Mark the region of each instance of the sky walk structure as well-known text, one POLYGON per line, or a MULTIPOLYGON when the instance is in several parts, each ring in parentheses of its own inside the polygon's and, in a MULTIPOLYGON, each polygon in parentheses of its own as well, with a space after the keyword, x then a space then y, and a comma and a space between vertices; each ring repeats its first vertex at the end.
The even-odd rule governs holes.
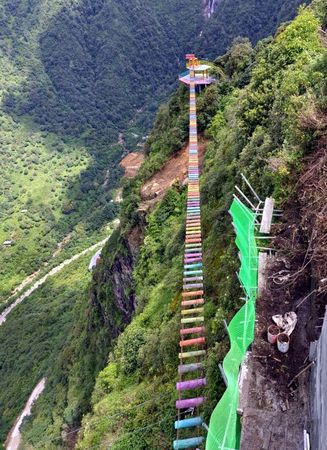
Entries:
POLYGON ((241 263, 238 278, 245 295, 243 306, 235 315, 227 327, 230 343, 230 349, 220 367, 226 386, 226 390, 213 412, 208 427, 204 422, 201 414, 202 406, 206 400, 204 393, 207 384, 204 365, 206 354, 205 322, 204 307, 205 302, 201 222, 201 207, 199 177, 196 95, 204 87, 215 81, 209 74, 209 66, 201 65, 194 54, 186 54, 188 71, 180 75, 179 80, 189 87, 189 148, 187 205, 182 301, 181 306, 179 367, 178 372, 179 380, 176 384, 177 396, 176 404, 177 418, 175 422, 176 438, 173 443, 173 449, 239 450, 241 426, 238 413, 239 397, 239 372, 246 353, 254 338, 255 314, 255 304, 258 288, 258 273, 259 255, 256 239, 258 228, 258 215, 262 214, 261 233, 269 233, 273 211, 273 200, 267 198, 264 205, 252 187, 242 174, 243 179, 255 198, 256 205, 236 186, 237 193, 242 196, 242 201, 235 195, 229 212, 231 216, 236 236, 235 243, 238 248, 241 263))
POLYGON ((204 301, 202 246, 201 223, 201 211, 199 177, 199 168, 196 99, 196 85, 206 85, 211 83, 207 67, 200 66, 198 61, 194 54, 187 54, 188 66, 188 71, 180 75, 180 81, 189 86, 189 147, 187 208, 183 282, 183 287, 181 307, 180 349, 179 358, 180 363, 178 367, 179 380, 176 385, 178 400, 176 401, 177 417, 175 422, 176 438, 172 446, 176 450, 203 447, 205 440, 203 433, 203 420, 200 414, 202 404, 206 401, 202 393, 203 389, 206 385, 203 361, 206 353, 206 346, 204 322, 204 301))

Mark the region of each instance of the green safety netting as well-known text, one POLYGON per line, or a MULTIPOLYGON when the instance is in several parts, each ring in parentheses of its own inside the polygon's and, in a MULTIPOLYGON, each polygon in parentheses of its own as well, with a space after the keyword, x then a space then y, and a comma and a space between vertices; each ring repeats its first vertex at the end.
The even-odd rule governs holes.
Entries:
POLYGON ((239 277, 246 294, 246 302, 233 318, 228 326, 228 330, 231 346, 223 362, 223 367, 228 386, 224 394, 218 403, 211 416, 206 444, 206 450, 232 450, 239 449, 240 441, 240 422, 237 413, 239 398, 238 380, 240 363, 241 365, 248 347, 252 343, 254 336, 255 310, 255 301, 257 293, 258 265, 258 253, 254 234, 255 214, 241 202, 235 198, 230 209, 236 234, 236 244, 240 251, 241 267, 239 273, 239 277))

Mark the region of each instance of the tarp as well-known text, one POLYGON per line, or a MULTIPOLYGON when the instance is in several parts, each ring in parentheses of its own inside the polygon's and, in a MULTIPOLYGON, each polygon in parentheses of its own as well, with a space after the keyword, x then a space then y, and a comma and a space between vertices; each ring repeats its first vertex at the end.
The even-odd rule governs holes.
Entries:
POLYGON ((228 329, 231 347, 223 362, 223 367, 228 386, 225 392, 211 415, 205 450, 230 450, 239 449, 240 443, 240 423, 237 411, 239 400, 238 378, 239 374, 239 368, 245 356, 248 346, 252 343, 254 336, 255 312, 255 301, 257 293, 258 265, 258 253, 254 234, 255 214, 239 200, 234 199, 230 209, 236 234, 236 244, 240 252, 241 266, 238 274, 246 295, 245 305, 238 311, 229 324, 228 329))

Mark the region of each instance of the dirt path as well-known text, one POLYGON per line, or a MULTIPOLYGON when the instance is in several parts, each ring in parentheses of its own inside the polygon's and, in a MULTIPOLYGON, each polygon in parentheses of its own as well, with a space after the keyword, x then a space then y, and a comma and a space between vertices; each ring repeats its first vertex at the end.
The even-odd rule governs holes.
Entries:
POLYGON ((97 249, 99 246, 103 246, 107 241, 110 237, 106 237, 106 238, 68 259, 64 261, 60 264, 52 269, 45 275, 34 284, 25 292, 19 297, 7 308, 0 314, 0 327, 5 322, 7 317, 11 312, 14 309, 27 298, 36 290, 42 285, 44 284, 49 277, 53 276, 63 269, 63 268, 87 253, 97 249))
POLYGON ((37 385, 30 396, 23 410, 16 420, 15 424, 9 433, 6 441, 5 446, 6 450, 18 450, 20 445, 21 438, 20 427, 24 419, 25 418, 31 415, 31 410, 34 403, 42 393, 45 387, 46 380, 44 377, 37 385))

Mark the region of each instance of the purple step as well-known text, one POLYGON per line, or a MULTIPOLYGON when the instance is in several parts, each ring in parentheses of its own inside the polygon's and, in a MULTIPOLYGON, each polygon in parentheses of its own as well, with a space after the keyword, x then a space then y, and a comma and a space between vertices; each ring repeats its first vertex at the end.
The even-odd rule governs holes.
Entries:
POLYGON ((197 257, 184 258, 184 263, 196 262, 201 261, 202 261, 202 256, 198 256, 200 257, 195 258, 197 257))
POLYGON ((197 288, 203 288, 203 283, 197 283, 193 284, 183 285, 183 290, 185 290, 197 288))
POLYGON ((197 407, 201 405, 202 405, 205 400, 205 397, 201 396, 202 397, 198 397, 187 399, 177 400, 176 403, 176 409, 186 409, 192 407, 197 407))
POLYGON ((199 378, 197 379, 189 380, 176 383, 176 389, 179 391, 183 390, 187 390, 196 389, 196 388, 206 386, 206 378, 199 378))
POLYGON ((203 276, 194 276, 196 277, 183 278, 183 282, 186 283, 192 281, 203 281, 203 276))
POLYGON ((196 257, 188 257, 186 254, 184 258, 184 263, 186 263, 197 262, 202 261, 202 256, 196 257))

